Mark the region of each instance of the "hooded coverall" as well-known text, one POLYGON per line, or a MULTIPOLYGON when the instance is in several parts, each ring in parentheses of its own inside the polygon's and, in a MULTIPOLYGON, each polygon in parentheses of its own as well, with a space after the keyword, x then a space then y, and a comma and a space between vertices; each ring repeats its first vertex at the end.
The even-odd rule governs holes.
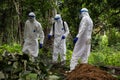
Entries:
MULTIPOLYGON (((76 37, 78 38, 78 40, 75 45, 72 56, 70 64, 70 70, 73 71, 71 70, 75 69, 75 67, 78 63, 79 58, 81 61, 81 63, 87 63, 88 62, 88 58, 90 54, 91 42, 90 43, 91 37, 93 26, 93 22, 89 15, 87 11, 84 11, 82 12, 81 13, 81 17, 82 17, 79 27, 79 31, 76 37)), ((84 10, 84 8, 82 9, 84 10)))
POLYGON ((37 57, 38 56, 39 48, 38 41, 40 37, 40 43, 43 44, 44 38, 44 32, 43 32, 41 24, 34 18, 33 19, 31 22, 29 19, 25 22, 24 35, 24 43, 22 51, 27 54, 29 54, 33 57, 37 57))
POLYGON ((52 59, 53 57, 53 62, 57 62, 58 58, 59 53, 60 54, 61 62, 66 60, 66 38, 69 33, 69 29, 67 24, 64 20, 64 23, 63 22, 60 15, 56 15, 56 17, 59 16, 60 18, 60 19, 56 21, 55 19, 55 23, 54 26, 53 25, 51 28, 50 35, 54 35, 54 39, 53 52, 52 59), (62 36, 65 36, 65 39, 62 39, 62 36), (53 26, 54 28, 54 32, 53 30, 53 26), (64 26, 63 28, 63 23, 64 25, 64 26), (64 28, 65 27, 65 30, 64 28))

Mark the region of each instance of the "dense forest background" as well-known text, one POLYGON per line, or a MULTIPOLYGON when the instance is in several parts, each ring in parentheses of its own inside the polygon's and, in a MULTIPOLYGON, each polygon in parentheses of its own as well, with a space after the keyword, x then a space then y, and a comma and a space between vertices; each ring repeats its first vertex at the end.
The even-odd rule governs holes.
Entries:
POLYGON ((29 77, 28 78, 32 77, 33 79, 32 80, 48 80, 49 75, 55 75, 59 77, 60 79, 58 80, 64 80, 65 76, 62 75, 65 73, 62 73, 61 68, 64 72, 67 70, 69 70, 69 66, 71 58, 74 45, 73 42, 73 38, 77 35, 80 21, 79 15, 81 14, 79 12, 81 8, 86 7, 89 11, 89 13, 93 21, 94 25, 92 35, 92 44, 91 53, 88 62, 90 64, 98 66, 103 68, 104 67, 107 72, 111 73, 119 79, 120 79, 120 0, 0 0, 0 66, 0 79, 2 80, 1 77, 1 71, 4 75, 5 80, 31 80, 31 79, 27 79, 27 75, 29 77), (43 48, 39 50, 39 55, 35 62, 30 61, 30 57, 22 53, 23 38, 24 24, 28 17, 28 13, 32 11, 36 14, 36 18, 41 24, 43 28, 43 30, 45 34, 45 38, 43 46, 43 48), (48 40, 47 35, 48 35, 53 22, 53 19, 56 13, 60 13, 62 17, 63 20, 67 22, 70 30, 70 33, 67 38, 67 43, 66 62, 66 66, 62 67, 58 64, 54 66, 51 62, 52 58, 52 48, 53 38, 50 40, 48 40), (109 65, 111 70, 107 69, 107 66, 109 69, 109 65), (110 67, 113 66, 113 68, 110 67))
POLYGON ((94 37, 95 36, 98 34, 102 34, 100 35, 107 34, 108 31, 109 41, 109 45, 113 45, 119 42, 120 42, 120 37, 116 37, 114 32, 118 32, 119 34, 120 28, 120 0, 80 0, 0 0, 0 42, 1 46, 3 44, 13 43, 14 42, 22 44, 23 38, 24 24, 27 19, 27 17, 28 13, 32 11, 35 12, 37 20, 41 23, 46 37, 49 32, 49 29, 52 25, 52 19, 56 13, 60 13, 62 16, 63 20, 67 21, 68 24, 70 29, 70 41, 77 34, 79 22, 80 22, 79 15, 79 10, 84 7, 88 8, 90 15, 93 20, 94 24, 93 37, 94 38, 93 41, 97 46, 97 43, 94 37))

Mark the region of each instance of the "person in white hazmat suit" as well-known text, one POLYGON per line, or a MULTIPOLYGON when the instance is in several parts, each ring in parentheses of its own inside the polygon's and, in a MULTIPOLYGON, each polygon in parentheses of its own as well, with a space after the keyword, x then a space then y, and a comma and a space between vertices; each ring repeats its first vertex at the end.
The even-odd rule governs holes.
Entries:
POLYGON ((52 56, 53 60, 53 63, 57 63, 59 54, 60 54, 61 63, 62 61, 64 66, 66 59, 66 39, 69 33, 69 31, 68 24, 64 21, 62 19, 60 14, 56 14, 54 20, 56 21, 53 23, 53 27, 52 25, 50 33, 48 36, 48 39, 52 38, 50 37, 54 35, 54 39, 53 52, 52 56))
POLYGON ((38 56, 39 48, 42 48, 44 39, 44 32, 43 32, 41 24, 34 18, 36 17, 34 13, 35 12, 30 12, 28 16, 28 20, 25 22, 24 35, 24 39, 23 50, 22 48, 23 53, 28 54, 32 57, 34 58, 38 56), (39 39, 40 42, 38 42, 39 39))
POLYGON ((90 54, 91 42, 91 37, 93 26, 93 22, 89 15, 88 10, 87 8, 82 8, 80 11, 81 15, 80 15, 82 19, 81 20, 79 27, 79 31, 76 37, 75 39, 74 37, 73 43, 74 41, 75 45, 72 56, 70 63, 70 70, 71 72, 74 68, 75 70, 75 67, 78 63, 79 58, 81 61, 81 63, 87 63, 88 62, 88 58, 90 54))

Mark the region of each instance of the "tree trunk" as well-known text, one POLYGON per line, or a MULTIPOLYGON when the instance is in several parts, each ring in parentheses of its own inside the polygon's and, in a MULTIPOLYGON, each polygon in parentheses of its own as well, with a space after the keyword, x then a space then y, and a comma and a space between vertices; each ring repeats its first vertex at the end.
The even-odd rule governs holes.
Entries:
POLYGON ((23 39, 22 32, 22 23, 21 16, 22 12, 21 8, 20 4, 21 6, 20 1, 17 1, 13 0, 13 4, 14 3, 17 14, 17 21, 18 27, 17 34, 18 38, 17 36, 18 40, 18 42, 22 44, 23 39))

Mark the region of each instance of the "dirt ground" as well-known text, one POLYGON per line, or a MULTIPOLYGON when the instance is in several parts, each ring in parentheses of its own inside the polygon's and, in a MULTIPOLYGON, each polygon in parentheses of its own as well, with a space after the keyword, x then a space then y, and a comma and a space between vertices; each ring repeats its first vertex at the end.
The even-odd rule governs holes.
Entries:
POLYGON ((78 64, 80 65, 76 66, 75 70, 74 70, 67 74, 67 76, 66 80, 118 80, 116 78, 111 75, 111 74, 106 71, 102 70, 99 68, 89 64, 78 64))

